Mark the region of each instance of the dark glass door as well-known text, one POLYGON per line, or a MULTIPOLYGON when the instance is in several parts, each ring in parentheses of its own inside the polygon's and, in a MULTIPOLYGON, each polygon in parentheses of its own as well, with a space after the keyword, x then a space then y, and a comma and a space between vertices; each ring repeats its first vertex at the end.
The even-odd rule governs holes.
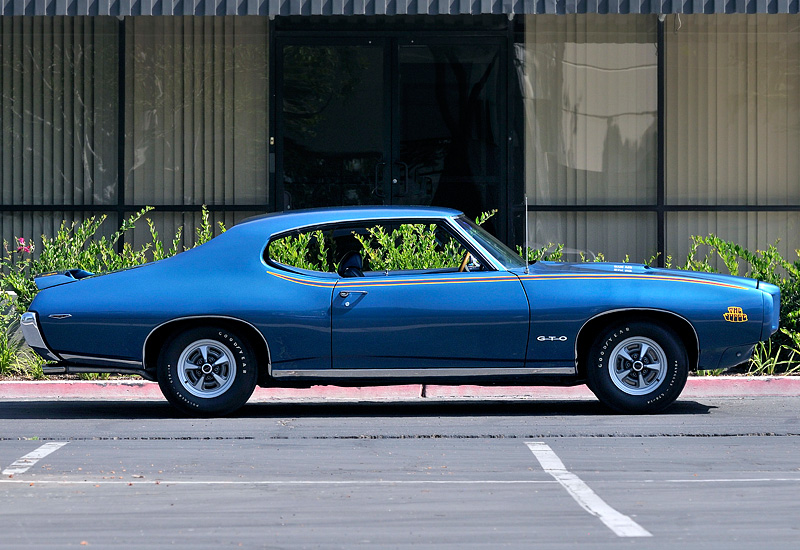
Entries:
POLYGON ((385 45, 379 40, 349 41, 338 40, 334 43, 311 44, 292 42, 282 44, 278 62, 280 103, 282 110, 278 135, 279 177, 283 184, 283 209, 293 209, 326 206, 383 204, 385 197, 381 186, 390 138, 385 95, 385 45))
POLYGON ((395 131, 393 165, 392 203, 446 206, 462 210, 473 218, 483 211, 500 207, 505 145, 502 92, 501 66, 502 42, 483 38, 479 40, 445 40, 424 42, 408 41, 398 43, 395 114, 392 127, 395 131))
POLYGON ((360 39, 322 38, 311 39, 285 38, 278 41, 278 104, 282 106, 278 122, 278 174, 284 209, 342 205, 389 204, 449 206, 472 215, 504 205, 506 139, 505 114, 504 40, 499 37, 468 37, 433 39, 386 36, 360 39))

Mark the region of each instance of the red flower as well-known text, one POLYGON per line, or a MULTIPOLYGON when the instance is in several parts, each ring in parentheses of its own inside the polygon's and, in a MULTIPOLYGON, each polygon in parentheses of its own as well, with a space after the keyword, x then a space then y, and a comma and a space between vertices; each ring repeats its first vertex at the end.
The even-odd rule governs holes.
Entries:
POLYGON ((25 238, 16 238, 18 246, 15 252, 22 253, 31 253, 33 249, 33 243, 26 245, 25 238))

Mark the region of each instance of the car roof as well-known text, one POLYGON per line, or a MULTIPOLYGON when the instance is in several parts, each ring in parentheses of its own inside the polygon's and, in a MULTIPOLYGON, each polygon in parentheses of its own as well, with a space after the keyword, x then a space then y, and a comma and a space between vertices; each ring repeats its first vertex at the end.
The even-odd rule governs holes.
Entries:
POLYGON ((350 206, 346 207, 337 207, 294 210, 265 214, 248 218, 240 222, 237 226, 256 223, 268 223, 272 233, 288 229, 310 225, 366 220, 409 218, 416 219, 425 218, 439 218, 459 216, 463 213, 455 209, 436 207, 410 206, 350 206))

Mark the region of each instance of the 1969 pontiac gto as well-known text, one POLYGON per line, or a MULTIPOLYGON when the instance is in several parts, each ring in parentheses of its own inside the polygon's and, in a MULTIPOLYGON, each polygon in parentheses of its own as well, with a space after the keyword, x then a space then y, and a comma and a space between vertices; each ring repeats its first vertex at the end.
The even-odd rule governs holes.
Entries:
POLYGON ((126 270, 96 276, 78 269, 37 277, 39 292, 21 322, 27 343, 50 362, 46 374, 86 372, 133 373, 158 382, 166 398, 177 408, 191 415, 222 415, 236 410, 248 400, 256 385, 300 387, 321 384, 356 386, 413 383, 563 385, 587 384, 602 402, 619 412, 648 413, 662 410, 679 397, 691 368, 713 369, 733 366, 747 360, 755 344, 768 338, 778 329, 780 294, 777 286, 746 278, 654 268, 636 264, 527 262, 456 210, 415 207, 360 207, 298 211, 260 216, 245 221, 203 245, 167 259, 126 270))

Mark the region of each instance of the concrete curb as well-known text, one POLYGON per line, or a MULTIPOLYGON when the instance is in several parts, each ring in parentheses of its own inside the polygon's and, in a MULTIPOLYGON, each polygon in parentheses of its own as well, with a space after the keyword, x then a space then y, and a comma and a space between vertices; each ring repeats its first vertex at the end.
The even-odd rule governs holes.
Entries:
MULTIPOLYGON (((455 399, 519 399, 542 400, 575 400, 596 399, 586 386, 564 387, 524 386, 449 386, 412 384, 412 385, 351 388, 332 386, 316 386, 306 389, 257 388, 250 401, 257 402, 309 400, 385 401, 402 401, 426 399, 448 400, 455 399)), ((107 401, 124 400, 149 400, 160 401, 164 399, 156 383, 137 380, 115 381, 14 381, 0 382, 0 400, 103 400, 107 401)), ((800 397, 800 377, 752 377, 722 376, 718 377, 691 377, 680 398, 737 397, 800 397)))

